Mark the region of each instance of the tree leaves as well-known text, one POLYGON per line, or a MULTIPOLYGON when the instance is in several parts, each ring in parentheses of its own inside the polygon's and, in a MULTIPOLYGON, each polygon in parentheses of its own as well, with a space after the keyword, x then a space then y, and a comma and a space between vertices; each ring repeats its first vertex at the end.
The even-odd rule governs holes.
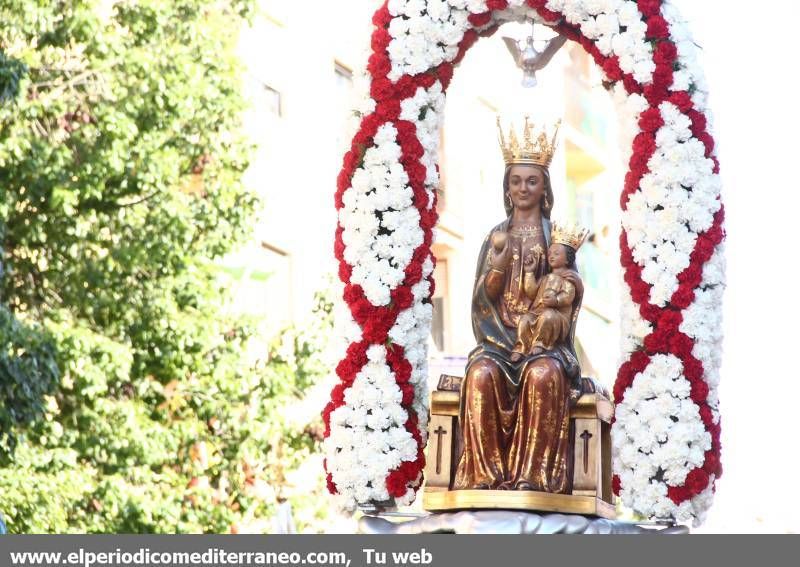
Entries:
POLYGON ((0 301, 0 451, 8 455, 15 438, 20 439, 11 463, 0 469, 0 507, 12 532, 223 532, 244 518, 269 516, 276 503, 262 488, 280 482, 285 467, 299 466, 316 442, 301 429, 284 423, 279 413, 326 371, 318 352, 330 321, 328 303, 321 303, 314 337, 291 330, 257 360, 250 353, 256 322, 226 315, 227 294, 214 261, 249 239, 258 199, 240 183, 251 149, 241 133, 240 67, 234 53, 236 30, 252 7, 252 1, 142 0, 99 4, 88 0, 0 0, 0 77, 13 78, 12 102, 0 105, 0 301))

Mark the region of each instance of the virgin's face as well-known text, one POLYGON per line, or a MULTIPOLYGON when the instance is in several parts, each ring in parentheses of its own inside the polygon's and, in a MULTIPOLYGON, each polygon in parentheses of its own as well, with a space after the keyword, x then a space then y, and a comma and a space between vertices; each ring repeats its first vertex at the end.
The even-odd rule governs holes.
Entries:
POLYGON ((523 210, 529 210, 541 204, 545 189, 545 180, 543 172, 539 167, 532 165, 515 165, 511 167, 508 182, 508 189, 512 203, 516 209, 523 210))

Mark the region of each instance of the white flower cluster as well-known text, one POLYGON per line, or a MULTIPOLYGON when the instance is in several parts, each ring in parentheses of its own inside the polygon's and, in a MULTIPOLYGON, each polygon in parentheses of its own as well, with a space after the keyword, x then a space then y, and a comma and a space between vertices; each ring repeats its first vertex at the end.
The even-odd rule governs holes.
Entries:
POLYGON ((612 431, 614 451, 614 469, 622 481, 621 497, 623 504, 650 518, 667 518, 672 516, 684 519, 694 515, 692 501, 676 506, 667 496, 667 485, 680 486, 690 471, 703 465, 706 451, 711 448, 711 437, 700 418, 698 406, 690 399, 690 384, 682 374, 683 368, 681 361, 673 355, 653 355, 645 370, 636 376, 624 399, 616 408, 617 421, 612 431))
POLYGON ((677 275, 688 267, 698 234, 711 227, 714 215, 720 207, 719 197, 721 186, 720 177, 713 173, 713 161, 705 157, 705 149, 702 143, 692 136, 689 118, 671 103, 663 102, 659 108, 666 124, 656 134, 656 150, 648 164, 650 171, 641 179, 640 190, 631 195, 622 218, 635 261, 643 266, 642 279, 652 285, 650 300, 654 305, 664 306, 679 286, 677 275))
POLYGON ((651 81, 655 66, 652 57, 652 45, 644 38, 647 27, 635 1, 625 0, 549 0, 546 6, 552 10, 562 12, 568 22, 580 27, 582 34, 594 41, 599 51, 606 56, 617 55, 622 71, 632 74, 639 83, 645 84, 651 81))
POLYGON ((408 415, 401 405, 402 393, 386 360, 386 348, 382 345, 373 345, 367 350, 368 362, 357 375, 352 385, 345 393, 345 404, 330 414, 331 434, 323 443, 330 473, 339 493, 339 504, 343 509, 352 510, 360 503, 389 500, 389 495, 386 485, 387 474, 405 461, 415 461, 417 456, 417 443, 405 427, 408 415))
POLYGON ((707 85, 699 60, 699 49, 692 39, 688 26, 676 7, 671 2, 667 1, 662 4, 662 15, 668 23, 670 28, 670 35, 678 50, 677 70, 675 71, 671 90, 676 91, 688 90, 690 86, 694 86, 693 100, 697 109, 701 111, 706 111, 707 85))
POLYGON ((427 71, 447 61, 452 61, 458 53, 458 45, 471 25, 468 21, 469 12, 466 5, 477 5, 485 2, 450 0, 388 0, 388 10, 393 17, 388 29, 392 39, 387 49, 393 66, 387 77, 394 82, 405 74, 414 75, 427 71))
POLYGON ((419 212, 412 204, 413 193, 408 184, 408 176, 400 162, 401 150, 396 141, 397 131, 392 124, 384 124, 377 130, 373 146, 366 150, 363 165, 355 171, 349 188, 343 193, 343 206, 339 212, 339 221, 343 228, 344 260, 353 267, 351 282, 361 285, 368 300, 374 305, 387 305, 390 301, 390 292, 402 282, 405 276, 404 271, 411 259, 414 251, 423 241, 419 212))

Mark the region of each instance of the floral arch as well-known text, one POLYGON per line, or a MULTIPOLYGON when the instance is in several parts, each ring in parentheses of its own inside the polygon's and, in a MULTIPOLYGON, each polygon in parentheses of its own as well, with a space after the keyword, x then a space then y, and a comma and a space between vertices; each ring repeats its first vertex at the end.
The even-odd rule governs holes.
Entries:
POLYGON ((668 0, 388 0, 375 14, 368 69, 369 90, 362 103, 360 125, 339 174, 335 199, 339 222, 334 240, 348 313, 342 322, 347 351, 336 370, 339 380, 323 413, 328 487, 343 508, 392 499, 399 504, 411 503, 422 480, 428 407, 426 345, 431 321, 434 260, 430 250, 436 213, 438 135, 447 89, 456 66, 479 37, 492 34, 504 21, 533 18, 582 45, 602 69, 611 88, 639 120, 620 202, 622 209, 621 263, 624 271, 622 360, 614 387, 617 416, 612 431, 614 447, 614 490, 625 504, 642 516, 700 523, 710 505, 716 479, 721 475, 718 399, 721 329, 721 296, 724 285, 723 212, 714 142, 708 131, 707 97, 702 71, 695 59, 696 48, 677 10, 668 0))

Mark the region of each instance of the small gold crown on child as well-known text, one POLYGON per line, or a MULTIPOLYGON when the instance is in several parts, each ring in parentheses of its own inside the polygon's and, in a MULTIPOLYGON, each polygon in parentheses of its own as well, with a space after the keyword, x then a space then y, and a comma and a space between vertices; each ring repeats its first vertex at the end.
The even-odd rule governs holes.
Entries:
POLYGON ((588 235, 589 231, 573 223, 566 224, 554 222, 551 230, 552 240, 553 243, 563 244, 572 248, 577 251, 588 235))

